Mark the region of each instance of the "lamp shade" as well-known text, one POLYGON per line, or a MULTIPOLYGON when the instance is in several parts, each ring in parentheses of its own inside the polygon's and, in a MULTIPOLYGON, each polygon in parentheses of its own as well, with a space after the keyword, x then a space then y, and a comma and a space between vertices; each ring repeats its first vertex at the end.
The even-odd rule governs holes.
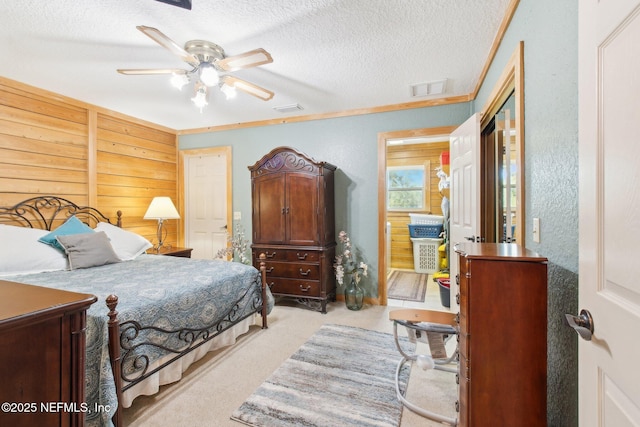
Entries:
POLYGON ((154 197, 145 214, 143 218, 146 219, 179 219, 180 216, 172 201, 170 197, 154 197))

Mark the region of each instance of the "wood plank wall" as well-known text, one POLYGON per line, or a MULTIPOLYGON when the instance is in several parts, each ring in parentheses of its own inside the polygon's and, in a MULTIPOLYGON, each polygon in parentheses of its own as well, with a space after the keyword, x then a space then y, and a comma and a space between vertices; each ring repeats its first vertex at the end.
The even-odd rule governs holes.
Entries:
MULTIPOLYGON (((436 215, 442 215, 441 205, 443 196, 438 189, 439 179, 436 175, 436 168, 440 166, 440 156, 442 152, 449 152, 449 142, 446 140, 441 142, 434 142, 415 144, 390 145, 387 149, 387 166, 419 165, 428 162, 430 171, 429 182, 430 186, 429 203, 425 210, 411 213, 428 213, 436 215)), ((410 239, 408 227, 410 221, 409 212, 387 211, 387 221, 391 223, 391 255, 390 268, 409 269, 414 269, 413 245, 410 239)), ((449 170, 447 164, 445 171, 449 170)))
MULTIPOLYGON (((155 242, 157 222, 141 219, 154 196, 170 196, 178 207, 177 180, 177 136, 175 131, 4 78, 0 78, 0 206, 11 206, 27 198, 43 195, 53 195, 66 198, 79 205, 89 205, 97 208, 110 218, 115 218, 117 210, 123 210, 123 228, 136 232, 155 242)), ((180 242, 179 221, 167 221, 168 234, 167 242, 176 246, 180 242)))

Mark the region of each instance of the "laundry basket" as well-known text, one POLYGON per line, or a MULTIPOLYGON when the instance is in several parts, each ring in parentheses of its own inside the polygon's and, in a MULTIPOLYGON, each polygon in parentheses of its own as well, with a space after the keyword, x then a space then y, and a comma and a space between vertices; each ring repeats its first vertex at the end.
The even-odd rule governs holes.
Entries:
POLYGON ((444 216, 425 214, 418 214, 410 213, 410 222, 408 225, 410 236, 412 238, 439 238, 443 230, 444 216))
POLYGON ((432 273, 437 272, 440 268, 440 256, 439 247, 442 243, 444 239, 422 238, 410 238, 413 244, 414 266, 414 270, 418 273, 432 273))

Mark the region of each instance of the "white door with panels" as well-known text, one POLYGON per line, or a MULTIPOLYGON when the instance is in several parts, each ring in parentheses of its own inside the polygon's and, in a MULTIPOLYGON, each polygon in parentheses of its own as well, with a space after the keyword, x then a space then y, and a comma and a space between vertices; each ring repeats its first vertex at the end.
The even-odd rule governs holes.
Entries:
POLYGON ((193 248, 192 258, 205 259, 213 259, 218 251, 227 246, 227 160, 224 152, 220 154, 185 156, 184 166, 185 188, 186 246, 193 248))
POLYGON ((455 243, 479 239, 480 229, 480 146, 480 114, 476 113, 450 134, 450 171, 451 187, 450 192, 451 196, 450 205, 450 247, 449 262, 451 295, 458 295, 458 286, 455 278, 459 271, 458 259, 454 250, 455 243))
POLYGON ((640 235, 640 100, 640 0, 579 0, 579 179, 579 313, 568 313, 567 319, 579 333, 579 413, 581 426, 640 426, 640 343, 640 263, 638 258, 640 235))

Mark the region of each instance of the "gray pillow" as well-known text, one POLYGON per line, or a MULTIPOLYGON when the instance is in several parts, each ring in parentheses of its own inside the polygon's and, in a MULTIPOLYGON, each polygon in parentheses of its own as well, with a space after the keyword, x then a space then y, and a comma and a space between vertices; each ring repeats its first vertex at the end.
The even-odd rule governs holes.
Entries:
POLYGON ((121 261, 116 254, 105 232, 93 232, 70 235, 60 235, 56 237, 58 241, 68 255, 69 267, 70 270, 99 266, 119 262, 121 261))

